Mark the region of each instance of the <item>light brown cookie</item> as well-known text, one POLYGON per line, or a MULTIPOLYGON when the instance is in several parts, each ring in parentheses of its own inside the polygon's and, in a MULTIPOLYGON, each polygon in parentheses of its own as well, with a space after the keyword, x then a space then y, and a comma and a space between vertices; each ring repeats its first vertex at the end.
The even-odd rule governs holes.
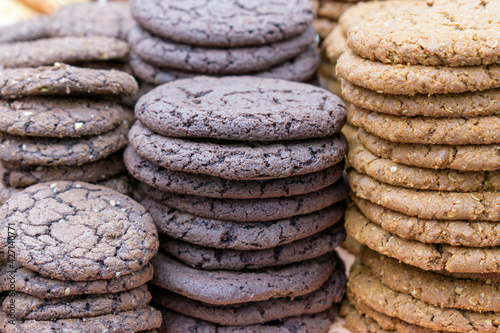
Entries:
POLYGON ((342 28, 339 24, 331 31, 324 41, 322 47, 326 54, 329 60, 334 64, 344 52, 348 51, 347 40, 342 28))
POLYGON ((494 171, 500 169, 500 145, 463 145, 459 146, 441 145, 432 145, 414 144, 396 143, 385 140, 367 132, 360 128, 357 134, 360 141, 363 145, 375 155, 403 164, 425 168, 434 169, 450 169, 464 171, 494 171))

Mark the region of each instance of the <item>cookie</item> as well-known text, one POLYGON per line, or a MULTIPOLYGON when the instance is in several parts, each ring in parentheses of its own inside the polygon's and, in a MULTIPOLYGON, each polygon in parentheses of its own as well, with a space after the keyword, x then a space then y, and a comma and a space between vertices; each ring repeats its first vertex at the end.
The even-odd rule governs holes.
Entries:
POLYGON ((329 60, 334 64, 344 52, 348 51, 347 40, 343 30, 342 30, 341 26, 336 26, 332 31, 326 38, 323 43, 323 48, 329 60))
POLYGON ((332 30, 336 27, 337 23, 324 18, 315 18, 317 19, 314 19, 312 26, 313 24, 314 29, 318 34, 321 40, 324 40, 332 30))
POLYGON ((13 197, 0 209, 0 215, 3 225, 15 224, 17 235, 16 250, 19 263, 29 269, 49 277, 62 280, 85 281, 100 279, 108 279, 122 275, 129 274, 142 268, 156 252, 158 248, 157 232, 151 217, 141 205, 129 198, 105 187, 79 182, 57 182, 34 185, 13 197))
POLYGON ((280 179, 272 179, 260 181, 237 181, 199 174, 172 171, 156 165, 142 158, 131 148, 126 148, 124 155, 124 160, 127 168, 133 177, 161 191, 217 198, 244 199, 267 198, 300 195, 320 190, 334 183, 342 177, 343 163, 339 163, 329 168, 309 174, 280 179))
POLYGON ((500 146, 496 145, 463 145, 459 146, 443 145, 432 145, 414 144, 396 143, 385 140, 367 132, 362 129, 358 129, 357 135, 361 143, 370 151, 375 155, 402 164, 431 169, 449 169, 463 171, 495 171, 500 169, 500 146))
POLYGON ((32 18, 0 28, 0 44, 12 43, 19 42, 35 40, 43 38, 48 38, 49 36, 48 28, 51 22, 51 17, 43 15, 38 15, 32 18))
MULTIPOLYGON (((313 77, 320 63, 320 57, 315 45, 310 45, 307 50, 296 57, 275 66, 264 71, 245 74, 257 77, 279 79, 289 81, 306 82, 313 77)), ((181 71, 163 67, 157 67, 150 64, 141 59, 135 52, 131 52, 130 59, 130 64, 136 77, 152 85, 161 85, 176 80, 197 77, 196 73, 181 71)))
POLYGON ((157 165, 175 171, 181 171, 191 173, 200 173, 223 178, 238 180, 261 180, 277 178, 284 178, 311 173, 328 168, 342 161, 347 149, 346 139, 341 133, 328 138, 272 143, 230 142, 169 138, 156 134, 150 130, 138 120, 131 129, 129 136, 129 145, 142 157, 157 165))
POLYGON ((401 95, 430 94, 440 94, 470 92, 480 91, 500 87, 500 65, 452 67, 438 67, 419 65, 410 66, 386 64, 363 59, 351 51, 346 51, 339 59, 337 63, 337 73, 344 79, 356 85, 381 93, 401 95))
POLYGON ((0 96, 34 96, 57 95, 85 95, 89 94, 110 95, 133 95, 137 90, 137 83, 133 77, 126 73, 117 71, 96 70, 76 67, 57 63, 53 67, 5 69, 0 71, 0 96))
POLYGON ((63 37, 59 38, 54 38, 40 39, 35 41, 21 42, 9 44, 0 44, 0 65, 6 68, 29 67, 52 65, 56 62, 72 64, 83 61, 96 60, 121 59, 125 59, 128 53, 129 46, 126 42, 111 38, 103 37, 63 37))
POLYGON ((310 214, 269 222, 249 223, 208 219, 182 212, 146 197, 141 203, 153 217, 159 233, 165 234, 172 238, 202 246, 223 249, 246 250, 258 250, 267 249, 286 244, 311 236, 336 224, 341 220, 345 208, 344 204, 340 203, 310 214))
POLYGON ((120 292, 133 289, 139 287, 149 281, 153 278, 153 267, 150 262, 137 271, 128 274, 116 276, 110 279, 104 280, 85 281, 79 282, 58 280, 43 276, 20 265, 15 262, 14 267, 6 266, 0 270, 0 289, 4 291, 12 290, 9 278, 13 273, 16 277, 16 281, 13 286, 16 292, 34 296, 43 299, 56 299, 73 296, 84 295, 94 295, 120 292))
POLYGON ((150 0, 146 1, 134 0, 131 4, 131 13, 138 23, 146 29, 158 35, 181 43, 212 47, 232 47, 268 44, 296 36, 306 30, 311 24, 316 14, 312 2, 307 0, 280 1, 271 3, 261 0, 255 1, 250 4, 242 4, 233 0, 226 0, 216 3, 209 2, 201 3, 194 1, 183 2, 181 6, 175 1, 158 2, 150 0))
POLYGON ((29 320, 49 320, 93 317, 132 310, 145 307, 151 301, 151 295, 148 290, 146 285, 127 291, 111 294, 107 294, 67 297, 59 299, 48 300, 39 298, 25 294, 19 294, 7 296, 3 303, 3 310, 8 313, 10 304, 15 304, 15 313, 16 319, 29 320))
POLYGON ((453 145, 480 145, 500 143, 500 121, 498 116, 487 116, 468 118, 450 118, 414 117, 398 116, 383 114, 366 110, 353 105, 349 109, 349 118, 355 126, 363 128, 366 131, 384 139, 394 142, 407 143, 432 144, 453 145))
POLYGON ((491 89, 478 92, 469 92, 457 94, 425 95, 419 94, 412 96, 383 94, 350 83, 342 79, 342 95, 344 99, 357 106, 368 110, 398 116, 403 116, 412 117, 416 116, 437 117, 461 117, 465 118, 485 116, 491 116, 500 112, 500 103, 498 103, 500 96, 500 89, 491 89))
POLYGON ((356 53, 365 58, 390 64, 418 64, 432 66, 467 66, 488 65, 500 62, 500 37, 492 31, 492 25, 496 25, 496 19, 500 13, 500 5, 494 1, 487 1, 473 0, 453 4, 438 2, 430 4, 423 2, 406 3, 395 8, 387 7, 373 15, 367 16, 365 21, 349 31, 349 47, 356 53), (414 36, 419 36, 417 41, 414 36))
POLYGON ((24 98, 12 100, 0 100, 0 131, 13 135, 24 136, 51 137, 76 137, 90 135, 96 135, 110 131, 116 127, 122 122, 123 116, 127 111, 124 107, 115 102, 109 101, 95 101, 90 99, 72 98, 59 99, 39 97, 40 98, 24 98))
POLYGON ((48 29, 51 36, 56 37, 63 37, 72 36, 76 37, 91 36, 101 36, 120 39, 127 40, 129 32, 135 23, 131 15, 129 5, 125 3, 117 2, 109 2, 105 4, 89 3, 74 3, 63 6, 57 10, 52 19, 48 29))
POLYGON ((367 175, 383 183, 395 186, 424 190, 459 192, 469 192, 496 191, 500 190, 500 174, 498 171, 486 172, 464 172, 448 169, 440 170, 420 168, 409 166, 394 162, 390 159, 378 157, 372 153, 362 145, 357 137, 353 137, 349 142, 348 162, 350 166, 354 168, 359 172, 367 175))
POLYGON ((279 80, 244 77, 228 77, 220 78, 198 77, 193 79, 179 80, 162 86, 142 97, 135 106, 136 115, 146 127, 159 134, 171 137, 200 138, 212 138, 229 140, 256 141, 292 140, 299 139, 320 138, 332 135, 340 131, 345 122, 346 112, 343 102, 336 96, 320 88, 304 84, 279 80))
POLYGON ((481 248, 467 247, 457 247, 444 244, 427 244, 416 241, 403 239, 382 229, 382 228, 365 217, 355 206, 351 206, 346 213, 346 221, 345 226, 348 234, 361 243, 375 251, 398 260, 412 266, 418 267, 424 270, 445 271, 452 273, 472 273, 476 274, 493 273, 497 275, 500 271, 499 259, 500 253, 498 247, 481 248))
POLYGON ((164 193, 150 187, 142 183, 140 186, 144 193, 151 198, 163 204, 179 210, 188 213, 201 217, 232 221, 245 222, 263 222, 289 218, 295 216, 308 214, 320 210, 346 199, 349 189, 345 181, 341 180, 336 183, 328 187, 318 191, 298 196, 262 199, 219 199, 173 193, 164 193))
POLYGON ((326 333, 334 319, 334 315, 332 311, 328 311, 318 314, 287 318, 280 321, 246 326, 223 326, 215 324, 202 320, 186 316, 162 308, 163 323, 158 332, 163 333, 182 333, 186 332, 199 333, 213 333, 256 332, 263 333, 286 332, 317 333, 326 333))
POLYGON ((195 300, 214 305, 236 304, 241 303, 268 300, 272 298, 291 297, 296 297, 308 294, 320 288, 329 278, 333 272, 336 263, 328 256, 278 268, 270 268, 253 272, 221 271, 205 271, 194 269, 159 253, 151 260, 155 268, 153 284, 195 300))
POLYGON ((82 331, 89 333, 116 332, 136 332, 150 329, 160 327, 162 319, 161 312, 151 307, 144 307, 144 308, 131 311, 119 312, 118 313, 86 318, 61 319, 53 321, 22 320, 16 321, 14 325, 11 324, 7 315, 1 311, 0 315, 0 327, 2 331, 7 333, 54 332, 77 333, 82 331))
POLYGON ((162 240, 160 248, 173 257, 194 268, 205 270, 237 270, 258 269, 290 264, 319 257, 335 250, 344 240, 346 236, 345 231, 342 225, 337 225, 312 236, 273 248, 261 250, 250 250, 217 249, 204 247, 172 239, 166 239, 162 240))
POLYGON ((349 172, 349 183, 353 192, 359 197, 372 202, 389 209, 400 212, 407 215, 414 216, 424 219, 463 220, 500 222, 500 211, 498 210, 500 203, 500 197, 497 191, 483 192, 470 192, 466 193, 458 192, 446 192, 408 189, 390 185, 384 184, 368 176, 359 173, 352 169, 349 172))
POLYGON ((370 269, 371 273, 387 287, 397 292, 410 294, 415 298, 432 305, 444 308, 452 308, 480 312, 498 312, 500 307, 500 291, 498 283, 487 284, 471 280, 444 276, 436 273, 424 271, 402 263, 392 258, 386 257, 368 249, 366 249, 361 253, 360 258, 363 264, 370 269))
POLYGON ((114 177, 99 181, 97 184, 111 189, 117 192, 127 196, 131 196, 134 190, 133 182, 128 173, 124 173, 114 177))
POLYGON ((129 36, 129 41, 134 51, 143 60, 153 65, 191 72, 219 75, 231 75, 262 71, 282 63, 297 56, 303 52, 313 43, 315 36, 314 28, 310 27, 304 32, 293 38, 265 45, 225 49, 221 48, 209 48, 175 42, 156 36, 137 25, 132 30, 129 36))
POLYGON ((321 17, 327 18, 333 21, 338 21, 342 14, 348 9, 355 5, 354 3, 335 1, 319 1, 318 16, 321 17))
POLYGON ((3 181, 7 186, 16 187, 27 187, 39 183, 62 180, 65 181, 74 181, 95 182, 110 178, 126 170, 122 162, 122 153, 118 152, 104 159, 84 164, 80 166, 63 166, 65 165, 47 167, 47 166, 22 167, 15 164, 10 165, 4 162, 5 171, 3 175, 3 181))
MULTIPOLYGON (((127 144, 127 136, 131 122, 125 118, 120 126, 106 133, 100 135, 77 138, 49 138, 27 137, 16 136, 0 133, 0 144, 2 148, 0 151, 0 160, 24 166, 37 166, 41 165, 50 166, 57 166, 62 165, 71 166, 80 165, 102 159, 124 148, 127 144)), ((127 115, 128 119, 132 119, 132 115, 127 115)))
POLYGON ((496 332, 499 319, 496 313, 489 312, 483 313, 463 310, 440 308, 421 301, 407 294, 398 292, 384 286, 376 277, 371 274, 369 269, 363 266, 355 264, 351 270, 348 283, 349 292, 351 292, 354 299, 356 299, 377 311, 382 313, 388 316, 398 318, 412 324, 436 330, 444 330, 450 332, 496 332))
POLYGON ((344 293, 344 289, 346 280, 344 271, 340 268, 336 268, 335 272, 321 288, 309 294, 291 299, 289 298, 277 298, 264 301, 222 306, 212 305, 189 299, 189 298, 158 288, 153 290, 154 298, 155 303, 165 308, 184 315, 221 325, 230 326, 245 326, 258 324, 290 317, 319 313, 330 309, 332 305, 340 302, 344 293))
POLYGON ((405 239, 414 240, 424 243, 441 244, 448 244, 456 246, 479 247, 489 247, 500 246, 500 241, 497 236, 500 229, 500 224, 496 223, 479 221, 452 221, 432 219, 422 219, 410 216, 385 208, 351 194, 351 199, 365 216, 375 223, 379 225, 385 230, 398 236, 405 239))

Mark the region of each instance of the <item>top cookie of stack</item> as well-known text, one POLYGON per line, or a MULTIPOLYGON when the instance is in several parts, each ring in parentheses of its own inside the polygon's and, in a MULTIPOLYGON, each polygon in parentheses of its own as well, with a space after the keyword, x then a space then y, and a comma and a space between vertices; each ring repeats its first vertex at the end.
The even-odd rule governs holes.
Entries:
POLYGON ((487 287, 489 274, 496 276, 500 271, 498 224, 500 220, 500 161, 498 150, 500 139, 499 102, 500 74, 500 36, 498 32, 500 8, 498 1, 445 1, 402 3, 368 16, 365 21, 349 30, 347 43, 350 49, 338 59, 337 71, 342 78, 343 97, 352 103, 348 116, 358 128, 358 136, 350 142, 349 162, 352 167, 349 173, 353 202, 346 215, 346 229, 350 235, 373 250, 415 267, 419 277, 427 276, 423 270, 439 271, 447 275, 433 275, 432 279, 462 284, 463 275, 474 276, 477 280, 471 283, 472 289, 455 288, 456 293, 466 295, 470 304, 466 308, 458 302, 439 303, 435 297, 425 298, 421 289, 410 296, 397 294, 403 290, 382 280, 384 287, 364 268, 356 268, 351 278, 351 299, 361 303, 356 310, 368 313, 373 309, 410 324, 438 331, 496 332, 499 319, 496 304, 480 304, 484 294, 480 290, 487 287), (366 285, 368 280, 380 290, 378 300, 356 285, 366 285), (450 316, 467 318, 461 327, 449 324, 450 316), (399 308, 389 305, 384 309, 376 305, 393 302, 396 296, 399 308), (433 313, 432 318, 422 316, 418 318, 412 313, 433 313), (481 330, 467 329, 465 325, 476 326, 481 321, 481 330), (410 305, 414 306, 412 311, 398 311, 410 305))
POLYGON ((314 8, 310 0, 276 1, 271 3, 261 0, 243 4, 233 0, 213 1, 171 1, 136 0, 131 2, 132 15, 139 25, 131 31, 129 38, 132 50, 131 62, 135 75, 149 84, 158 85, 180 78, 188 78, 203 74, 216 76, 231 75, 252 75, 298 81, 307 81, 315 74, 319 61, 319 56, 313 45, 315 33, 311 25, 315 15, 314 8))

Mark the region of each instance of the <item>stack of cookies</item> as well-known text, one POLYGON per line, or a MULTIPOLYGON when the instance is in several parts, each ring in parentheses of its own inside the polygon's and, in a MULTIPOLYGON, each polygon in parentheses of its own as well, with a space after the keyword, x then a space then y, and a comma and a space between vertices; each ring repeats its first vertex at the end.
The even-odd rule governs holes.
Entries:
POLYGON ((337 27, 340 18, 344 12, 355 5, 360 0, 335 1, 337 0, 312 0, 316 8, 317 13, 317 17, 313 23, 315 29, 319 35, 322 40, 326 39, 329 34, 337 27))
POLYGON ((342 178, 343 158, 347 148, 345 138, 339 132, 346 119, 345 107, 339 98, 320 88, 295 82, 251 77, 233 77, 221 78, 199 77, 169 83, 155 89, 139 99, 135 110, 138 120, 130 132, 130 145, 125 152, 125 162, 131 174, 141 182, 142 203, 151 214, 161 235, 160 248, 163 253, 154 257, 155 275, 153 283, 159 287, 152 299, 163 307, 163 332, 189 332, 200 326, 212 331, 221 329, 266 332, 286 331, 326 332, 331 321, 330 310, 343 294, 344 274, 342 264, 336 259, 334 248, 345 239, 343 224, 344 201, 349 190, 342 178))
POLYGON ((133 0, 131 4, 132 15, 139 25, 130 32, 129 41, 132 49, 130 62, 135 76, 151 87, 163 84, 177 79, 190 78, 200 75, 220 76, 239 75, 249 75, 305 82, 313 77, 319 64, 319 55, 313 43, 316 35, 312 25, 315 14, 314 7, 310 0, 276 1, 270 2, 261 0, 244 3, 234 0, 206 1, 202 3, 198 1, 175 1, 133 0))
POLYGON ((129 332, 150 332, 161 325, 161 313, 148 305, 151 296, 145 283, 153 277, 153 266, 149 262, 158 249, 157 231, 151 217, 141 205, 131 199, 108 188, 81 182, 62 182, 35 184, 14 196, 0 209, 1 241, 2 248, 10 250, 1 256, 8 261, 1 271, 1 290, 9 292, 4 299, 0 316, 0 330, 5 333, 52 332, 76 333, 129 332))
POLYGON ((342 79, 343 96, 352 104, 349 117, 359 129, 357 135, 350 143, 348 161, 352 168, 349 173, 353 204, 346 214, 347 233, 373 250, 412 266, 436 273, 433 277, 439 281, 454 281, 456 294, 462 296, 468 307, 450 298, 449 303, 439 303, 436 298, 421 298, 422 289, 414 286, 411 296, 398 294, 403 286, 388 285, 381 290, 378 273, 356 267, 351 278, 351 292, 355 301, 360 302, 365 310, 358 310, 383 325, 368 312, 373 310, 425 329, 449 332, 498 332, 499 318, 497 305, 488 299, 492 281, 500 272, 500 242, 498 235, 500 216, 500 162, 498 145, 500 141, 499 103, 500 73, 500 38, 495 29, 500 12, 500 3, 476 0, 449 2, 436 0, 433 4, 414 2, 388 8, 373 15, 348 33, 348 44, 350 49, 339 58, 337 69, 342 79), (356 288, 369 282, 379 293, 370 288, 356 288), (473 276, 475 281, 460 280, 464 276, 473 276), (466 281, 471 287, 461 287, 466 281), (383 310, 377 304, 385 304, 383 310))
POLYGON ((117 97, 134 94, 138 86, 133 77, 123 72, 87 69, 57 64, 51 67, 7 69, 0 72, 0 158, 2 165, 2 179, 0 189, 0 203, 4 202, 13 193, 23 188, 37 183, 58 180, 76 180, 90 182, 100 182, 104 185, 113 187, 123 193, 129 193, 128 176, 120 176, 127 172, 123 164, 121 151, 127 144, 128 131, 134 120, 133 113, 116 102, 117 97))

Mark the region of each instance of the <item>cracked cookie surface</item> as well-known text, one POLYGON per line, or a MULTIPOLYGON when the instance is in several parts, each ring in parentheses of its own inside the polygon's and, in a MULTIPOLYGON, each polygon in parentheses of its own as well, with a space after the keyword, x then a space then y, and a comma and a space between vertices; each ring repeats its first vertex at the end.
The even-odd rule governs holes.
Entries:
POLYGON ((141 205, 129 198, 105 187, 79 182, 56 182, 34 185, 13 197, 0 209, 0 217, 5 225, 14 224, 18 236, 16 244, 17 259, 23 266, 46 276, 61 280, 84 281, 112 278, 132 273, 142 268, 156 252, 158 248, 157 232, 151 217, 141 205))

